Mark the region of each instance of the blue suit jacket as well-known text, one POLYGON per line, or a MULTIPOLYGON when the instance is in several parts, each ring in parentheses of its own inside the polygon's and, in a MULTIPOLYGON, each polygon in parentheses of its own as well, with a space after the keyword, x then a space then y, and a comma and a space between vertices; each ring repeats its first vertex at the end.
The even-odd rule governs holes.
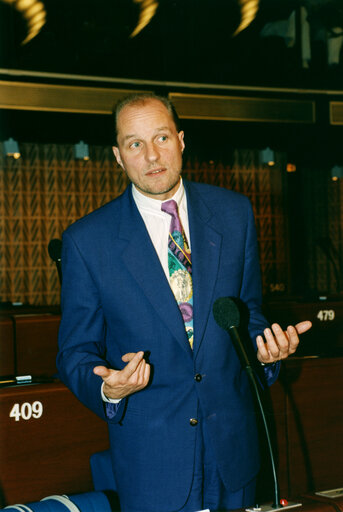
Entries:
POLYGON ((194 302, 194 351, 190 350, 181 315, 129 187, 123 195, 70 226, 63 235, 63 254, 62 318, 59 339, 60 349, 57 361, 60 377, 84 404, 108 422, 114 471, 123 510, 127 508, 160 512, 179 509, 185 502, 190 488, 193 472, 196 427, 190 425, 190 418, 202 417, 206 424, 222 479, 228 488, 236 490, 248 483, 258 472, 259 460, 255 416, 248 379, 240 364, 228 334, 217 325, 212 314, 212 305, 218 297, 237 296, 248 306, 250 314, 249 330, 252 341, 268 325, 261 313, 261 287, 254 220, 250 202, 243 196, 228 190, 184 181, 187 197, 193 268, 194 302), (149 351, 153 379, 148 387, 122 401, 115 416, 107 415, 100 393, 101 379, 92 373, 93 366, 101 364, 118 369, 123 368, 122 354, 141 350, 149 351), (203 377, 199 383, 194 377, 197 373, 203 377))

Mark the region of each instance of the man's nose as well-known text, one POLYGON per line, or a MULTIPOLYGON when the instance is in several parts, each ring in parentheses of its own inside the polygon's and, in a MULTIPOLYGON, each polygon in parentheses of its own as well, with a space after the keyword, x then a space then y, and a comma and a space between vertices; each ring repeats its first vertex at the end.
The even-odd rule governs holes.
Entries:
POLYGON ((151 162, 154 161, 158 160, 159 156, 159 152, 157 146, 153 143, 149 144, 147 144, 146 149, 146 159, 151 162))

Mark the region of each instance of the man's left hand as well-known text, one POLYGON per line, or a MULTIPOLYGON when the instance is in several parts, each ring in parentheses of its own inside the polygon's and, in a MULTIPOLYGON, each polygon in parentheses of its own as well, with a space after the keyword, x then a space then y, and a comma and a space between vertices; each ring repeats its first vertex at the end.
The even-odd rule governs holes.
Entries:
POLYGON ((286 331, 283 331, 279 324, 274 323, 271 327, 264 330, 265 342, 262 336, 257 336, 256 340, 258 349, 257 354, 257 358, 261 363, 268 364, 276 362, 285 359, 296 351, 299 343, 299 335, 305 332, 311 328, 312 324, 310 321, 304 321, 293 326, 289 326, 286 331))

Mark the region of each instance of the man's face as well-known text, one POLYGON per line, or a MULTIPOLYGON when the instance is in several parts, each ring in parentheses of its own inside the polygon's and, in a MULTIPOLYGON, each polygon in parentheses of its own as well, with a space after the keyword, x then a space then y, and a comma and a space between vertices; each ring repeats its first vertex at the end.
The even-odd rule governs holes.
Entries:
POLYGON ((185 146, 183 138, 184 134, 181 130, 178 134, 172 117, 163 103, 154 99, 149 99, 144 102, 126 106, 119 113, 117 122, 118 146, 113 147, 114 154, 118 163, 125 171, 129 178, 144 195, 162 200, 172 197, 178 188, 182 166, 182 153, 185 146))

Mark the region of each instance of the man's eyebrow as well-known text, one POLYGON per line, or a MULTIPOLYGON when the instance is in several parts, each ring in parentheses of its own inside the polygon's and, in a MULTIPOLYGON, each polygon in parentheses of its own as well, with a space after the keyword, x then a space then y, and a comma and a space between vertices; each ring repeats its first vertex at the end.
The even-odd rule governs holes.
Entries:
POLYGON ((156 129, 156 134, 160 133, 161 132, 165 132, 172 133, 172 131, 169 126, 164 126, 162 127, 158 127, 160 128, 156 129))
MULTIPOLYGON (((125 136, 124 135, 123 140, 122 138, 123 142, 125 142, 130 139, 135 138, 139 139, 142 138, 135 134, 129 134, 125 136)), ((171 132, 171 129, 167 126, 163 126, 158 128, 157 128, 155 132, 158 133, 162 131, 166 131, 171 132)))
POLYGON ((140 138, 136 135, 134 134, 128 134, 130 135, 125 135, 127 136, 123 137, 123 142, 124 142, 129 139, 134 138, 140 138))
POLYGON ((163 127, 159 127, 156 131, 164 131, 168 130, 166 131, 171 131, 169 127, 167 126, 161 126, 163 127))

